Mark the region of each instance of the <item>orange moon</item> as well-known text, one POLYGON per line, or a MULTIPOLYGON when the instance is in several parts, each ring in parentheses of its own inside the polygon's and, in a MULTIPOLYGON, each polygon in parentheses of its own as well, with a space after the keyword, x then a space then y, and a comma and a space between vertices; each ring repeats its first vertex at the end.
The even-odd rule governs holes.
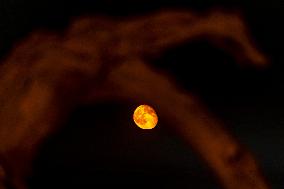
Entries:
POLYGON ((158 117, 155 111, 151 106, 147 105, 139 105, 135 110, 133 115, 133 119, 136 125, 142 129, 152 129, 157 125, 158 121, 158 117))

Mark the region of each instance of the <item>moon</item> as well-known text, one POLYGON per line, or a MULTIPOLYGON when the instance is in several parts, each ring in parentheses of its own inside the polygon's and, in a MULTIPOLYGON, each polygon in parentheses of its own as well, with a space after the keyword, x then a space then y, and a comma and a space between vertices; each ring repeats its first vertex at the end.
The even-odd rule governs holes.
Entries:
POLYGON ((133 115, 133 119, 135 123, 139 128, 144 129, 152 129, 157 125, 158 121, 158 117, 155 111, 151 106, 147 105, 139 105, 135 110, 133 115))

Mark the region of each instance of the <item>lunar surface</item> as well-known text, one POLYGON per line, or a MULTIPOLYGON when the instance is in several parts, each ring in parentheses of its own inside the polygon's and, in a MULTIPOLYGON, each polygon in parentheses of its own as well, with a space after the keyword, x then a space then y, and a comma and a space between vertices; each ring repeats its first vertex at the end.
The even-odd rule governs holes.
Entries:
POLYGON ((155 111, 151 106, 147 105, 139 105, 135 110, 133 115, 133 119, 136 125, 142 129, 152 129, 156 126, 158 121, 158 117, 155 111))

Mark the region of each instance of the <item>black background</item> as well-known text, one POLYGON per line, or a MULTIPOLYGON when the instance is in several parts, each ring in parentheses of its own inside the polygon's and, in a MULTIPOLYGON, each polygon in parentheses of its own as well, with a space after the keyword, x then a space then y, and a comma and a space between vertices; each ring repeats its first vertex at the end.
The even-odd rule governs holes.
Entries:
MULTIPOLYGON (((263 70, 259 70, 251 67, 240 67, 236 65, 233 58, 221 50, 214 47, 205 41, 195 41, 168 51, 161 58, 153 60, 152 64, 173 74, 181 86, 200 95, 212 111, 227 123, 228 129, 253 151, 260 163, 273 188, 284 188, 284 119, 283 101, 284 92, 283 87, 284 76, 283 37, 284 2, 279 0, 261 1, 234 1, 196 0, 192 1, 180 0, 173 1, 165 0, 151 1, 109 0, 105 1, 77 0, 68 1, 0 0, 0 54, 3 60, 14 43, 36 28, 47 28, 53 30, 60 30, 67 26, 70 19, 83 14, 99 14, 122 17, 140 14, 166 8, 179 8, 197 11, 205 11, 212 8, 217 7, 241 11, 258 46, 271 60, 271 66, 263 70)), ((166 123, 160 120, 158 127, 150 132, 144 132, 135 127, 131 120, 134 105, 130 102, 106 102, 78 108, 70 117, 65 129, 46 142, 42 147, 40 155, 35 162, 35 174, 29 181, 31 188, 52 188, 85 187, 102 188, 121 185, 135 187, 180 188, 219 188, 206 168, 191 151, 174 135, 163 127, 166 123)))

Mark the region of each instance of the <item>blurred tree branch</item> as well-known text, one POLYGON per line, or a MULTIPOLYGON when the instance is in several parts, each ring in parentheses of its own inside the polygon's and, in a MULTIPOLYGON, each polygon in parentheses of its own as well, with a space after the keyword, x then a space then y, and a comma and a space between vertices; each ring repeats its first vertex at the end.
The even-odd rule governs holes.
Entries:
POLYGON ((15 47, 0 69, 0 102, 1 106, 0 115, 0 189, 4 188, 3 181, 18 189, 26 188, 25 178, 32 172, 31 164, 41 143, 50 135, 58 130, 68 115, 77 105, 105 99, 129 98, 135 101, 147 101, 155 106, 163 119, 167 120, 172 126, 192 147, 203 159, 215 174, 225 189, 264 189, 268 188, 252 155, 242 146, 223 128, 223 124, 206 110, 198 98, 179 89, 169 77, 155 71, 144 62, 144 58, 150 56, 158 56, 165 50, 196 38, 205 38, 233 54, 240 63, 244 61, 257 66, 262 66, 268 63, 265 57, 253 45, 241 17, 236 14, 229 14, 216 10, 203 15, 184 11, 164 11, 140 17, 125 19, 121 21, 114 19, 102 17, 87 17, 75 20, 62 36, 46 32, 35 32, 15 47), (226 46, 225 39, 231 39, 240 51, 233 48, 226 46), (174 105, 175 111, 170 110, 174 105))

